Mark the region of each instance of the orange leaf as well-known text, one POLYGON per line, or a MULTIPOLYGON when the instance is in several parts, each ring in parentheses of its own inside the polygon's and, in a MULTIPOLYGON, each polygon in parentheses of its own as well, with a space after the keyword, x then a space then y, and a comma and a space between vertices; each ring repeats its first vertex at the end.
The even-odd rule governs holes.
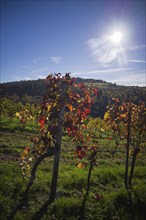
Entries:
POLYGON ((65 105, 68 107, 70 111, 73 111, 74 108, 72 108, 74 107, 70 104, 65 105))

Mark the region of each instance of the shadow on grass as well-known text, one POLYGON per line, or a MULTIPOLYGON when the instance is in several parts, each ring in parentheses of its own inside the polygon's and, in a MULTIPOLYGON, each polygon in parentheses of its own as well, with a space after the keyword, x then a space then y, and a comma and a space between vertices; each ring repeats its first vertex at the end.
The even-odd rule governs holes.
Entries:
MULTIPOLYGON (((117 202, 116 200, 117 208, 118 210, 122 209, 129 218, 129 220, 144 219, 146 219, 145 217, 146 217, 144 204, 140 197, 139 196, 141 195, 135 195, 135 192, 131 189, 127 189, 126 194, 121 197, 122 196, 119 196, 117 202)), ((32 217, 31 220, 41 220, 47 212, 48 211, 48 207, 55 201, 50 199, 49 197, 48 200, 46 200, 38 211, 39 212, 35 212, 32 217)), ((76 219, 83 220, 87 219, 86 212, 86 203, 88 196, 88 191, 87 189, 86 193, 83 198, 82 204, 79 210, 79 218, 76 219)), ((13 211, 7 220, 12 220, 14 217, 17 211, 23 209, 24 206, 27 206, 27 197, 24 198, 26 199, 22 201, 13 211)), ((107 217, 107 214, 106 216, 107 218, 105 219, 112 219, 112 216, 113 214, 110 209, 107 217)))
MULTIPOLYGON (((45 213, 46 213, 49 206, 50 205, 53 203, 53 200, 48 199, 40 209, 40 210, 33 215, 32 220, 37 220, 35 219, 39 220, 43 217, 45 213)), ((15 208, 10 214, 7 218, 7 220, 11 220, 15 218, 14 217, 17 211, 19 211, 25 206, 27 206, 28 197, 27 197, 22 201, 20 201, 22 202, 15 207, 15 208)))
MULTIPOLYGON (((40 220, 44 215, 46 213, 49 206, 50 205, 54 202, 54 200, 48 199, 43 205, 38 212, 37 212, 33 215, 32 220, 40 220)), ((7 218, 7 220, 11 220, 14 219, 15 215, 17 212, 18 211, 22 210, 24 206, 25 206, 29 205, 27 204, 28 200, 28 196, 24 197, 22 201, 16 206, 7 218)))
POLYGON ((26 206, 28 199, 28 197, 24 197, 21 201, 12 211, 9 215, 8 214, 7 220, 12 220, 14 217, 17 211, 22 209, 25 204, 26 206))
POLYGON ((134 189, 130 188, 128 188, 124 193, 120 193, 116 198, 114 202, 115 208, 115 212, 120 214, 120 216, 122 212, 123 216, 124 214, 126 219, 135 220, 142 220, 146 219, 146 211, 145 213, 146 205, 146 198, 144 194, 146 193, 143 190, 143 194, 137 192, 136 193, 134 189))
POLYGON ((33 215, 32 220, 37 220, 35 219, 39 220, 44 216, 47 211, 47 210, 49 206, 50 205, 55 201, 48 199, 43 205, 38 212, 37 212, 33 215))
POLYGON ((93 163, 94 159, 95 156, 97 152, 94 152, 95 155, 93 157, 92 161, 90 163, 88 174, 87 181, 86 192, 83 198, 81 209, 80 219, 79 217, 80 220, 85 220, 86 218, 85 214, 86 210, 86 204, 89 193, 91 181, 91 175, 93 167, 93 163))
POLYGON ((129 211, 131 216, 131 220, 135 220, 134 208, 133 205, 132 194, 131 190, 127 189, 128 196, 129 204, 129 211))
MULTIPOLYGON (((146 219, 146 187, 144 186, 145 187, 140 189, 142 193, 141 195, 141 193, 137 191, 132 188, 131 189, 131 194, 133 194, 137 202, 135 206, 133 203, 132 207, 132 210, 131 210, 134 216, 135 216, 137 212, 139 218, 140 219, 146 219)), ((133 218, 132 220, 138 219, 138 218, 133 218)), ((130 203, 130 198, 129 201, 130 203)))

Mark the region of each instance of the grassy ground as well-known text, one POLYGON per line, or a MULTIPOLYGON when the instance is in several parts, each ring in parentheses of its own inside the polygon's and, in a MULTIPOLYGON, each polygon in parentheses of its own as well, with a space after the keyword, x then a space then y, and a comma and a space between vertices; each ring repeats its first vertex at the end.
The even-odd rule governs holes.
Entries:
MULTIPOLYGON (((97 155, 97 163, 93 170, 91 178, 91 183, 89 195, 86 204, 86 220, 131 220, 142 220, 146 219, 145 211, 146 207, 146 156, 145 152, 137 158, 133 181, 133 187, 127 191, 124 187, 124 170, 125 156, 124 152, 117 152, 114 158, 110 152, 105 151, 97 155)), ((38 219, 38 214, 44 213, 43 214, 41 219, 46 220, 69 220, 79 219, 81 212, 80 212, 83 199, 86 192, 86 184, 89 166, 88 165, 84 168, 79 168, 75 165, 80 161, 74 158, 73 151, 74 145, 68 140, 67 136, 63 136, 59 175, 58 181, 57 198, 53 204, 49 205, 47 203, 49 196, 49 189, 51 181, 51 177, 53 158, 45 159, 40 166, 37 172, 36 179, 29 194, 28 202, 16 214, 14 218, 15 220, 38 219)), ((5 121, 1 124, 0 147, 1 156, 0 157, 0 173, 1 177, 0 186, 0 204, 1 214, 0 219, 5 220, 13 207, 17 205, 22 194, 29 179, 23 179, 18 161, 23 148, 27 145, 31 146, 30 136, 34 136, 33 131, 28 133, 31 129, 30 125, 24 129, 15 129, 16 121, 9 123, 5 121)), ((106 140, 101 140, 100 145, 101 149, 107 150, 107 144, 106 140)))
POLYGON ((10 120, 7 118, 2 118, 4 119, 0 119, 0 131, 2 132, 6 131, 7 133, 7 131, 16 133, 20 134, 21 133, 36 133, 38 131, 39 125, 35 123, 32 122, 26 123, 25 127, 23 127, 19 120, 20 119, 14 118, 11 120, 10 120))

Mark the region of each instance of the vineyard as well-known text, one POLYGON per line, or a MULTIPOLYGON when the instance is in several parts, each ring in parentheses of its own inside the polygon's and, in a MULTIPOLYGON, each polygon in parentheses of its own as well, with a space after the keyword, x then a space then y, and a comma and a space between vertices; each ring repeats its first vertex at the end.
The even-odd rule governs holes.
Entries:
POLYGON ((50 74, 44 82, 43 93, 39 104, 39 98, 33 99, 26 95, 22 102, 18 96, 12 97, 7 93, 6 97, 1 97, 0 127, 1 137, 0 149, 1 153, 0 159, 1 187, 0 199, 1 197, 1 219, 35 219, 54 220, 60 219, 73 220, 77 219, 102 220, 142 220, 146 218, 145 210, 146 206, 146 116, 144 89, 126 89, 108 86, 102 81, 102 89, 100 83, 90 82, 78 82, 67 73, 63 78, 60 74, 50 74))

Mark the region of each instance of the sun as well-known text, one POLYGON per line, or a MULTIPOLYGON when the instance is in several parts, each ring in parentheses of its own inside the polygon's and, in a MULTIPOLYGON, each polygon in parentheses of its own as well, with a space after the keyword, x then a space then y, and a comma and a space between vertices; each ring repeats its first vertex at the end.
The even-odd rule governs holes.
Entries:
POLYGON ((112 43, 116 45, 121 43, 123 36, 123 34, 119 31, 115 31, 110 37, 112 43))
POLYGON ((119 66, 123 65, 127 65, 127 59, 126 52, 125 48, 124 48, 127 43, 128 36, 125 28, 121 26, 113 27, 108 28, 100 38, 92 38, 88 41, 88 45, 89 47, 92 51, 92 55, 94 55, 96 59, 96 61, 102 64, 108 64, 112 63, 116 64, 116 61, 119 65, 119 66))

